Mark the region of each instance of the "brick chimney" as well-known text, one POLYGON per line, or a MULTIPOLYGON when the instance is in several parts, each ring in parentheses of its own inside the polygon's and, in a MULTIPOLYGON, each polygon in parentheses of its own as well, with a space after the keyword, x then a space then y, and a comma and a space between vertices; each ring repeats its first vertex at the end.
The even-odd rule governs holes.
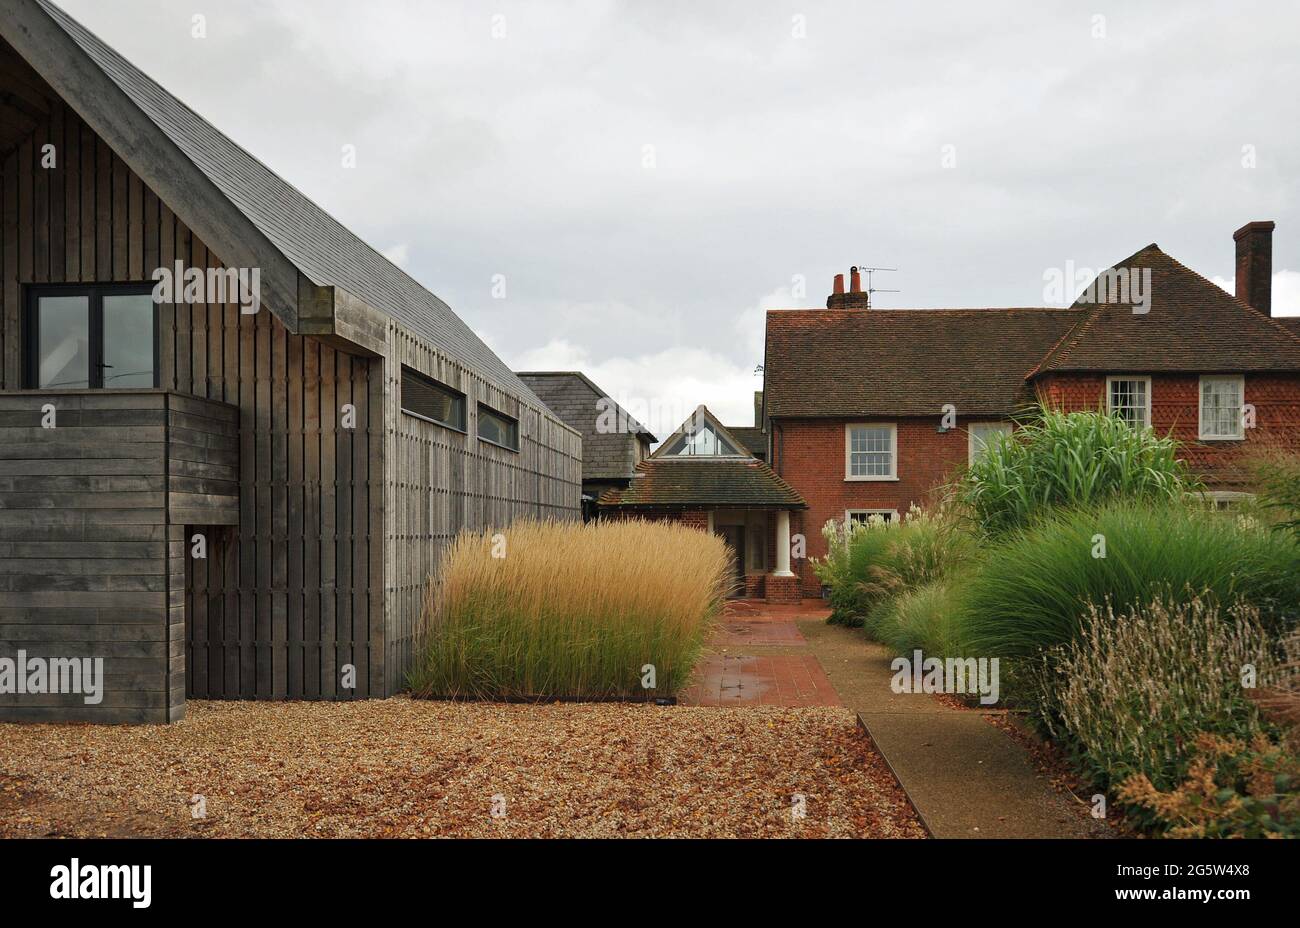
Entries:
POLYGON ((834 288, 826 303, 828 309, 869 309, 869 293, 862 290, 860 270, 855 266, 850 269, 850 286, 847 294, 844 289, 844 274, 836 275, 834 281, 834 288))
POLYGON ((1275 226, 1274 221, 1255 221, 1246 224, 1234 233, 1236 248, 1235 296, 1260 311, 1271 315, 1272 236, 1275 226))

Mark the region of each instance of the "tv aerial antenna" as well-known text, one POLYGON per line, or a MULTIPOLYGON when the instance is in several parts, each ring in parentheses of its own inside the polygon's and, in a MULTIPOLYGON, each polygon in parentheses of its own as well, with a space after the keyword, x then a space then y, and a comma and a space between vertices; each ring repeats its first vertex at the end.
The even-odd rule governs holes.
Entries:
POLYGON ((868 296, 868 306, 870 306, 872 299, 872 294, 879 292, 889 292, 896 293, 901 291, 897 289, 874 288, 872 284, 874 272, 897 272, 899 268, 865 266, 859 265, 857 269, 861 272, 866 272, 867 280, 866 292, 868 296))

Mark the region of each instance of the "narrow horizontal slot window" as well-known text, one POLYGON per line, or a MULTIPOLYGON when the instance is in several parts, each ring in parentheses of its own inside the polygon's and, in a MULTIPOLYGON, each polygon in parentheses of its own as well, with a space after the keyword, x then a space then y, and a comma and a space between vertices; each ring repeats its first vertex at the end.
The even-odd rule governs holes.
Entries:
POLYGON ((403 366, 402 373, 401 406, 404 413, 461 431, 466 431, 466 400, 464 395, 403 366))
POLYGON ((518 425, 517 421, 480 404, 478 418, 478 434, 479 438, 514 451, 519 451, 518 425))

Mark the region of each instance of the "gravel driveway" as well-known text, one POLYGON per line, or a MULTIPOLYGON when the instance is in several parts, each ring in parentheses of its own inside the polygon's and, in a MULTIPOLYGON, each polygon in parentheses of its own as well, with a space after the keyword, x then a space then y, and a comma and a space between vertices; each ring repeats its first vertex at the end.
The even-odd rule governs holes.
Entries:
POLYGON ((0 725, 0 836, 415 837, 419 836, 598 837, 614 836, 921 837, 923 832, 892 775, 856 727, 853 714, 840 708, 659 708, 644 705, 432 703, 398 698, 354 703, 189 703, 187 719, 171 726, 128 727, 0 725))

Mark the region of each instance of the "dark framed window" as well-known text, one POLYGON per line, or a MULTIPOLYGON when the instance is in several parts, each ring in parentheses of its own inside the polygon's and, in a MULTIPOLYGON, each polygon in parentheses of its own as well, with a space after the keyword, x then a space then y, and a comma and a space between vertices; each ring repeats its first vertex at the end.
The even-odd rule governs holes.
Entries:
POLYGON ((28 389, 124 389, 155 388, 159 386, 159 318, 151 284, 129 284, 121 285, 42 285, 27 288, 25 380, 28 389))
POLYGON ((478 408, 478 438, 513 451, 519 451, 518 421, 481 404, 478 408))
POLYGON ((409 415, 464 432, 466 428, 466 400, 465 395, 403 366, 402 371, 401 404, 402 411, 409 415))

